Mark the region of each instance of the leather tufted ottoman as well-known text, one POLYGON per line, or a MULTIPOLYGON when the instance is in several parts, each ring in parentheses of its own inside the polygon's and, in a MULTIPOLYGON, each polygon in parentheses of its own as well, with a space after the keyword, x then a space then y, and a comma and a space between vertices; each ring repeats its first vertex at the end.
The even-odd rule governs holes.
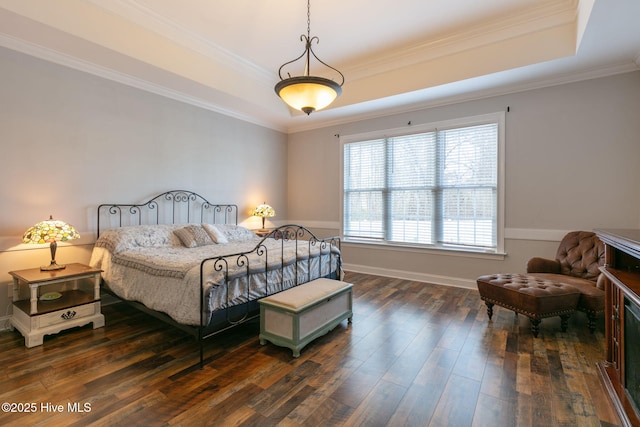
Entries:
POLYGON ((491 321, 494 303, 498 305, 529 317, 534 338, 538 335, 541 319, 549 317, 560 316, 562 332, 566 331, 569 317, 576 310, 578 301, 580 297, 580 291, 572 286, 532 276, 517 274, 496 274, 477 277, 477 284, 481 299, 485 301, 489 318, 491 321))

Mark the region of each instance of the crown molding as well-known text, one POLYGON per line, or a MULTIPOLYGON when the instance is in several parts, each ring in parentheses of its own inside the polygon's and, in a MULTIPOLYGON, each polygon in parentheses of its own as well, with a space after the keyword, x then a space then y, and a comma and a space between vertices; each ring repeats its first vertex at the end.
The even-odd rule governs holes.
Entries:
POLYGON ((292 133, 340 125, 357 121, 373 119, 395 114, 400 114, 480 99, 542 88, 635 71, 640 67, 640 55, 632 62, 609 65, 588 70, 525 83, 505 86, 471 93, 440 98, 419 103, 405 104, 393 108, 377 109, 373 112, 358 114, 349 114, 344 117, 333 120, 326 120, 312 123, 308 121, 286 127, 278 126, 271 122, 259 120, 252 116, 238 113, 218 106, 204 100, 181 93, 156 84, 85 61, 76 58, 54 50, 0 33, 0 46, 67 67, 171 99, 250 123, 285 133, 292 133))
POLYGON ((183 46, 217 62, 221 63, 237 72, 259 81, 268 86, 272 85, 276 78, 275 73, 271 72, 203 37, 199 34, 186 28, 142 5, 134 0, 110 0, 106 1, 88 0, 96 6, 109 11, 140 26, 165 37, 183 46))
POLYGON ((371 112, 350 114, 331 120, 327 120, 320 122, 298 122, 286 128, 288 134, 324 128, 334 127, 359 121, 372 120, 393 115, 402 114, 483 99, 550 87, 637 71, 639 67, 640 55, 635 62, 626 62, 606 65, 586 70, 567 73, 549 78, 539 79, 522 83, 516 83, 483 90, 448 96, 439 97, 422 102, 404 103, 400 102, 397 107, 387 108, 373 108, 371 112))
POLYGON ((84 72, 131 87, 201 108, 233 118, 281 132, 286 132, 285 128, 278 126, 271 122, 260 120, 254 117, 224 108, 212 103, 160 85, 86 61, 77 58, 52 49, 3 34, 0 34, 0 46, 34 57, 79 71, 84 72))
MULTIPOLYGON (((572 23, 577 19, 578 0, 547 0, 517 14, 511 14, 490 20, 449 33, 433 39, 384 54, 377 54, 375 58, 365 59, 356 66, 345 64, 340 67, 354 80, 446 56, 519 36, 538 32, 555 27, 572 23)), ((168 18, 157 13, 135 0, 113 0, 107 1, 89 0, 95 5, 169 39, 185 47, 201 54, 269 87, 277 80, 276 74, 253 63, 188 29, 168 18)))
MULTIPOLYGON (((623 64, 615 64, 584 71, 566 73, 560 76, 453 95, 436 95, 442 88, 423 89, 413 92, 414 100, 420 97, 425 101, 409 101, 401 95, 380 100, 369 101, 349 106, 334 108, 335 114, 345 114, 342 118, 330 114, 331 110, 327 110, 327 115, 317 120, 302 120, 294 116, 289 120, 285 118, 277 123, 259 115, 238 112, 231 107, 222 107, 212 101, 161 85, 53 50, 12 36, 0 34, 0 45, 26 54, 129 86, 263 127, 286 133, 290 133, 333 126, 395 114, 399 114, 463 102, 579 81, 637 70, 640 66, 640 53, 635 59, 623 64), (396 104, 391 107, 383 107, 385 101, 396 104)), ((398 68, 402 61, 420 62, 432 55, 448 55, 455 49, 469 49, 473 46, 494 41, 509 35, 515 36, 546 28, 551 28, 576 22, 579 0, 548 0, 517 15, 510 15, 444 35, 438 39, 414 45, 379 59, 372 60, 363 72, 370 73, 377 67, 387 67, 398 68)), ((128 20, 134 19, 137 24, 174 41, 182 46, 206 55, 213 61, 228 64, 234 69, 271 87, 272 74, 192 32, 149 10, 136 0, 88 0, 94 5, 128 20)))
POLYGON ((375 58, 360 60, 357 66, 344 65, 339 67, 354 80, 450 55, 525 35, 548 30, 557 27, 575 24, 578 15, 577 0, 558 1, 554 0, 540 4, 514 15, 510 15, 484 21, 476 25, 445 34, 435 39, 431 39, 383 54, 377 53, 375 58))

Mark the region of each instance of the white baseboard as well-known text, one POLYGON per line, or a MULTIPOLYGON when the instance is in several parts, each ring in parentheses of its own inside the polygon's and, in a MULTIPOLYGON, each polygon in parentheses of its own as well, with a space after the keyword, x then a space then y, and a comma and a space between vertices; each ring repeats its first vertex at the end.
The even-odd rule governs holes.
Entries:
POLYGON ((343 269, 348 272, 352 272, 368 274, 399 279, 416 281, 447 286, 471 289, 477 289, 477 285, 475 280, 421 273, 416 273, 398 270, 394 270, 360 265, 356 265, 345 263, 343 265, 343 269))
POLYGON ((10 324, 10 320, 11 316, 2 316, 4 317, 0 317, 0 331, 9 330, 11 329, 10 324))

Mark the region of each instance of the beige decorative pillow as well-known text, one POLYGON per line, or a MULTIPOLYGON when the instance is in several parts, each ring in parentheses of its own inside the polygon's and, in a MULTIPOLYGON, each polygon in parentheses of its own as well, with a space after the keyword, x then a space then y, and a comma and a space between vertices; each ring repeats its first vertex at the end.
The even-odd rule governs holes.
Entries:
POLYGON ((190 225, 173 231, 176 236, 177 235, 180 240, 185 247, 190 248, 213 244, 214 242, 206 231, 199 225, 190 225))
POLYGON ((202 223, 202 227, 209 236, 213 242, 220 244, 229 243, 227 238, 214 224, 202 223))

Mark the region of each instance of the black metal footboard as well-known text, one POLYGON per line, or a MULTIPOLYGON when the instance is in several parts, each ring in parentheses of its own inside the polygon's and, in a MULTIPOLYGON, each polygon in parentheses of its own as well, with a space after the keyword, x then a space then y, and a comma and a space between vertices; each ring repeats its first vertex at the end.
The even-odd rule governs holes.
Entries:
POLYGON ((340 280, 342 269, 339 237, 319 238, 305 226, 294 224, 288 224, 275 229, 267 235, 250 251, 206 259, 201 262, 200 269, 200 324, 198 338, 200 345, 200 366, 204 364, 204 346, 203 341, 225 330, 253 319, 259 315, 258 299, 310 281, 322 277, 340 280), (223 274, 225 291, 227 299, 225 308, 211 313, 207 310, 209 286, 206 282, 207 273, 209 269, 223 274), (231 288, 233 280, 244 280, 247 284, 242 303, 238 304, 233 300, 231 288), (252 290, 251 281, 260 275, 264 275, 264 285, 252 290), (294 257, 292 261, 290 256, 293 251, 294 257), (272 244, 268 246, 269 238, 272 244))

